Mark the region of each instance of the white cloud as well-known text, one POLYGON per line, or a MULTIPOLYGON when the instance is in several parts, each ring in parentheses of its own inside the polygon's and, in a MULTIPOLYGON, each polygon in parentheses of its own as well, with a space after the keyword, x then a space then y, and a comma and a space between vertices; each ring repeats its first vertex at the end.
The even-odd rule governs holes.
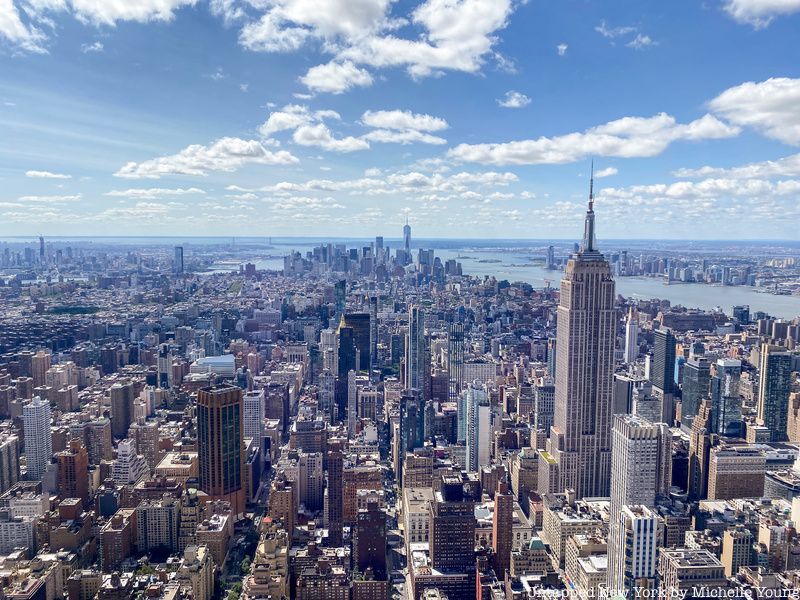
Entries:
POLYGON ((708 103, 713 112, 738 125, 750 127, 768 137, 793 145, 800 145, 800 79, 780 78, 771 78, 761 82, 747 82, 728 89, 708 103))
MULTIPOLYGON (((15 47, 27 52, 38 53, 46 52, 45 44, 48 36, 33 23, 52 26, 53 22, 48 13, 67 12, 82 22, 100 26, 113 26, 119 21, 147 22, 152 21, 168 21, 172 19, 176 10, 185 7, 195 6, 196 0, 27 0, 22 7, 32 23, 27 25, 23 23, 13 0, 0 0, 0 37, 4 37, 15 47)), ((94 52, 103 50, 103 45, 97 42, 90 45, 84 44, 81 48, 83 52, 94 52)))
POLYGON ((204 190, 194 187, 190 188, 133 188, 125 190, 113 190, 103 194, 112 197, 119 197, 141 199, 154 199, 167 196, 178 196, 200 194, 207 194, 204 190))
POLYGON ((241 83, 240 85, 239 83, 239 88, 242 93, 247 93, 249 90, 249 84, 245 83, 241 83))
POLYGON ((696 182, 682 181, 670 184, 656 184, 631 186, 627 188, 605 188, 600 191, 598 198, 636 199, 651 198, 666 200, 671 199, 691 200, 734 197, 748 198, 753 197, 787 196, 797 194, 800 190, 800 180, 786 180, 778 182, 772 182, 760 179, 740 179, 710 178, 696 182))
POLYGON ((23 23, 13 0, 0 0, 0 37, 5 39, 14 47, 18 48, 23 51, 34 53, 45 53, 46 50, 43 45, 47 37, 40 30, 33 26, 23 23))
POLYGON ((299 80, 310 89, 316 92, 327 92, 335 94, 340 94, 353 87, 367 87, 373 84, 373 78, 368 71, 357 67, 350 61, 337 62, 333 61, 326 64, 318 65, 309 69, 299 80))
POLYGON ((175 10, 196 4, 198 0, 140 0, 134 1, 118 0, 29 0, 32 6, 41 10, 69 10, 80 20, 98 25, 113 25, 120 21, 135 21, 139 22, 158 21, 168 21, 173 18, 175 10))
POLYGON ((284 165, 295 164, 299 162, 297 158, 287 151, 270 152, 257 140, 245 140, 237 138, 226 137, 217 140, 208 146, 198 145, 191 145, 174 155, 152 159, 141 163, 129 162, 118 171, 115 176, 125 178, 150 178, 155 179, 169 175, 181 175, 204 176, 213 171, 233 171, 247 164, 284 165))
MULTIPOLYGON (((436 75, 444 70, 475 72, 480 69, 487 55, 497 57, 501 65, 509 62, 492 49, 498 41, 496 32, 504 27, 513 9, 512 0, 424 0, 405 17, 392 17, 389 12, 395 0, 283 0, 253 1, 245 3, 251 8, 264 10, 258 18, 245 24, 240 33, 240 44, 251 51, 288 52, 297 50, 310 41, 322 42, 322 49, 334 57, 331 62, 311 68, 301 81, 312 90, 339 93, 356 86, 366 86, 372 84, 372 76, 365 68, 405 67, 414 78, 436 75), (421 34, 407 37, 396 34, 405 25, 414 25, 421 34)), ((217 13, 241 19, 245 11, 237 11, 232 0, 215 0, 217 13)))
POLYGON ((240 32, 239 41, 244 48, 253 51, 276 52, 288 52, 297 50, 304 44, 311 32, 307 29, 300 27, 282 27, 280 19, 272 13, 268 13, 262 16, 260 20, 246 24, 240 32))
POLYGON ((81 50, 83 53, 87 53, 102 52, 104 49, 104 44, 98 41, 91 44, 81 44, 81 50))
POLYGON ((603 178, 611 176, 618 174, 618 169, 614 167, 609 167, 595 172, 594 175, 595 178, 603 178))
POLYGON ((563 57, 566 53, 569 46, 565 43, 561 43, 556 47, 558 55, 563 57))
POLYGON ((599 33, 604 37, 611 41, 612 46, 617 38, 625 37, 635 33, 636 35, 630 39, 624 46, 639 50, 659 44, 649 36, 640 32, 637 26, 625 26, 609 27, 604 19, 595 29, 599 33))
POLYGON ((749 24, 758 29, 768 26, 775 16, 786 15, 800 11, 800 0, 728 0, 725 5, 725 9, 737 22, 749 24))
POLYGON ((333 111, 323 111, 311 112, 306 105, 288 104, 278 111, 271 112, 267 120, 259 127, 259 133, 266 138, 280 131, 294 130, 303 125, 321 122, 323 118, 331 118, 340 119, 339 115, 333 111))
POLYGON ((375 129, 362 136, 362 139, 376 142, 405 144, 420 143, 439 145, 446 144, 448 141, 443 138, 411 129, 403 131, 383 129, 375 129))
POLYGON ((475 73, 482 66, 485 55, 489 54, 498 40, 495 33, 504 28, 513 9, 511 0, 426 0, 411 13, 411 22, 425 30, 421 37, 413 39, 402 38, 391 34, 369 36, 351 41, 351 45, 340 52, 340 56, 350 59, 357 63, 378 67, 405 66, 413 77, 423 77, 437 74, 442 70, 455 70, 475 73))
POLYGON ((339 139, 334 138, 327 126, 323 123, 319 123, 315 125, 302 125, 295 130, 293 136, 293 141, 298 145, 319 147, 326 150, 344 153, 367 149, 369 148, 369 143, 365 140, 349 136, 339 139))
POLYGON ((71 175, 38 170, 30 170, 25 173, 26 177, 31 178, 61 179, 70 179, 73 177, 71 175))
POLYGON ((800 154, 796 154, 775 160, 771 160, 753 163, 731 168, 722 168, 706 166, 696 169, 682 168, 674 172, 674 176, 685 178, 721 177, 740 179, 753 179, 760 178, 771 179, 781 177, 795 177, 800 176, 800 154))
POLYGON ((603 37, 612 39, 635 32, 638 28, 631 26, 608 27, 606 21, 602 20, 600 24, 595 27, 595 31, 599 32, 603 37))
POLYGON ((627 43, 626 46, 639 50, 652 46, 658 45, 650 36, 639 33, 638 32, 634 39, 627 43))
POLYGON ((426 114, 417 114, 410 111, 395 110, 367 111, 363 114, 361 119, 364 124, 368 126, 380 129, 412 130, 423 131, 440 131, 448 128, 448 124, 444 119, 426 114))
POLYGON ((76 195, 43 195, 45 196, 33 195, 23 196, 18 198, 19 201, 24 202, 51 203, 61 203, 81 200, 81 194, 76 195))
POLYGON ((527 164, 558 164, 574 162, 589 156, 606 156, 626 158, 655 156, 661 153, 672 143, 679 140, 721 139, 739 135, 739 128, 725 124, 711 115, 706 115, 687 124, 677 124, 675 118, 665 113, 661 113, 652 117, 625 117, 587 130, 554 137, 541 137, 537 139, 502 143, 462 144, 448 151, 448 157, 456 160, 494 165, 527 164))
POLYGON ((516 91, 507 91, 503 99, 498 99, 497 102, 501 107, 510 108, 521 108, 531 104, 531 98, 524 94, 516 91))

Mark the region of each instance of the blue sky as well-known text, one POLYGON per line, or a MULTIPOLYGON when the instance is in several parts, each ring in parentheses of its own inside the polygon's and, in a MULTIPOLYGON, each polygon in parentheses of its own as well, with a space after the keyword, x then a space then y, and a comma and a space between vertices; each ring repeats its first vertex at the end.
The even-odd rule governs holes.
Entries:
POLYGON ((800 207, 800 0, 708 0, 704 2, 455 0, 0 0, 0 235, 292 235, 397 236, 408 215, 416 236, 571 238, 580 235, 591 159, 595 159, 598 229, 600 238, 793 239, 800 207))

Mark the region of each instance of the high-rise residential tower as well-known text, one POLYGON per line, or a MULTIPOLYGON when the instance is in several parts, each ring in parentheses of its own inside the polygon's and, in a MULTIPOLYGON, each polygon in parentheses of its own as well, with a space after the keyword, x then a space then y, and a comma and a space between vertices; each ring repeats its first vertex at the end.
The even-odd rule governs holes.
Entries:
POLYGON ((789 396, 791 389, 792 354, 782 347, 762 343, 760 355, 759 374, 759 385, 757 409, 757 423, 769 428, 771 442, 781 442, 787 440, 787 431, 789 396))
POLYGON ((420 306, 412 306, 409 313, 409 322, 406 346, 406 388, 419 390, 423 400, 427 399, 425 391, 425 370, 430 367, 426 364, 426 354, 424 324, 424 314, 420 306))
POLYGON ((222 384, 199 389, 197 400, 198 449, 199 457, 199 476, 200 488, 213 500, 221 499, 230 502, 233 515, 244 514, 245 495, 243 486, 244 446, 243 404, 242 389, 234 385, 222 384))
POLYGON ((657 517, 641 509, 655 508, 656 495, 668 493, 671 483, 672 433, 665 423, 652 423, 638 416, 623 414, 614 416, 612 435, 611 504, 608 550, 608 569, 607 574, 609 588, 615 590, 630 589, 636 579, 655 577, 655 551, 648 562, 637 564, 629 551, 633 541, 642 547, 655 547, 657 532, 657 517), (632 541, 630 536, 639 537, 632 541))
POLYGON ((625 337, 624 363, 633 363, 636 359, 638 355, 638 314, 635 308, 631 307, 626 320, 625 337))
POLYGON ((50 405, 48 401, 37 396, 23 407, 23 417, 25 444, 25 451, 27 470, 27 479, 40 481, 52 456, 52 438, 50 427, 52 418, 50 405))
POLYGON ((592 185, 591 181, 583 242, 578 252, 569 259, 561 285, 557 324, 556 390, 554 422, 550 437, 552 457, 555 461, 554 476, 558 477, 557 490, 573 489, 578 498, 589 496, 607 496, 609 489, 611 454, 611 423, 616 313, 614 306, 615 288, 608 261, 596 248, 592 185))

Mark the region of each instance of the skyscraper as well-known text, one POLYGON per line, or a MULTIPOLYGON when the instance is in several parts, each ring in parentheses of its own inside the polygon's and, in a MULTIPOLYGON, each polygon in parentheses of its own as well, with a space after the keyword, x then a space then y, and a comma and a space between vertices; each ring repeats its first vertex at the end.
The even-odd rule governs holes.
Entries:
POLYGON ((456 401, 464 386, 464 328, 462 323, 451 323, 448 327, 448 362, 449 384, 449 401, 456 401))
POLYGON ((742 426, 742 402, 739 392, 739 385, 741 374, 741 361, 736 359, 719 358, 715 364, 715 373, 711 379, 712 414, 711 432, 724 436, 733 437, 740 437, 742 426))
POLYGON ((624 358, 624 362, 629 363, 633 363, 636 359, 638 355, 638 313, 634 307, 630 307, 626 322, 626 326, 624 358))
POLYGON ((668 493, 671 483, 672 433, 665 423, 652 423, 638 416, 625 414, 614 416, 612 436, 611 493, 611 516, 608 549, 608 587, 615 590, 630 589, 635 579, 654 577, 656 568, 654 547, 650 562, 636 565, 636 557, 627 552, 633 535, 639 535, 638 543, 654 546, 657 532, 657 519, 652 513, 645 514, 641 509, 654 508, 657 495, 668 493))
POLYGON ((344 316, 344 322, 345 326, 351 328, 353 332, 353 342, 357 351, 358 361, 354 368, 358 371, 369 371, 370 367, 371 347, 371 317, 370 313, 346 313, 344 316))
POLYGON ((681 414, 681 424, 686 427, 690 427, 693 419, 698 413, 700 403, 710 395, 710 362, 705 356, 695 356, 690 358, 683 367, 681 414))
POLYGON ((175 274, 180 275, 184 273, 184 250, 182 246, 174 246, 174 257, 173 270, 175 274))
POLYGON ((426 355, 424 325, 424 314, 419 306, 412 306, 409 313, 409 322, 406 346, 406 387, 419 390, 422 398, 426 400, 425 385, 425 369, 430 367, 426 364, 426 355))
POLYGON ((111 408, 111 419, 112 435, 116 438, 123 438, 127 437, 129 428, 133 420, 134 412, 135 390, 132 381, 121 381, 113 384, 109 389, 111 408))
POLYGON ((337 414, 340 421, 345 419, 347 414, 348 388, 348 372, 357 370, 357 355, 353 328, 345 325, 344 320, 343 314, 337 334, 337 372, 335 384, 335 398, 337 409, 337 414))
POLYGON ((473 385, 465 391, 466 427, 466 469, 470 472, 477 472, 481 466, 489 463, 491 439, 491 409, 487 393, 480 386, 473 385))
POLYGON ((596 248, 592 185, 591 181, 583 242, 578 252, 570 258, 562 281, 557 321, 556 395, 554 421, 550 436, 551 452, 557 467, 554 474, 559 480, 558 490, 573 489, 577 498, 608 495, 611 457, 610 422, 611 418, 616 312, 614 307, 615 287, 607 260, 596 248))
POLYGON ((230 502, 233 515, 243 514, 245 498, 242 482, 243 478, 244 447, 243 442, 243 401, 241 388, 227 384, 221 384, 200 389, 197 398, 197 415, 200 488, 213 500, 220 499, 230 502))
POLYGON ((781 442, 787 440, 787 430, 789 395, 791 390, 792 355, 784 347, 766 344, 762 344, 760 353, 759 376, 759 391, 757 407, 757 423, 768 428, 772 442, 781 442))
POLYGON ((404 247, 407 257, 411 256, 410 250, 411 238, 411 228, 409 224, 407 218, 407 222, 403 228, 403 233, 404 247))
POLYGON ((506 572, 510 567, 511 554, 513 543, 513 531, 514 497, 509 491, 507 483, 499 481, 495 495, 495 503, 493 517, 492 540, 494 555, 494 567, 497 577, 502 580, 506 572))
POLYGON ((455 474, 443 475, 440 490, 435 491, 433 500, 430 504, 430 553, 433 568, 445 572, 464 572, 474 569, 475 522, 474 503, 471 499, 465 496, 463 483, 460 476, 455 474))
POLYGON ((259 448, 263 443, 265 410, 265 389, 259 389, 246 392, 243 398, 243 427, 244 437, 254 439, 259 448))
POLYGON ((25 444, 25 451, 27 470, 27 480, 40 480, 52 456, 52 437, 50 429, 52 417, 49 402, 37 396, 23 407, 23 417, 25 444))
POLYGON ((366 508, 358 511, 354 528, 353 559, 354 567, 362 574, 371 569, 376 580, 385 580, 387 575, 386 546, 387 529, 386 524, 386 512, 380 508, 375 500, 369 500, 366 508))
POLYGON ((343 510, 343 453, 337 448, 328 452, 327 506, 328 508, 328 525, 329 531, 328 542, 330 546, 335 547, 341 546, 342 542, 343 510))
POLYGON ((674 391, 674 377, 676 350, 676 340, 674 335, 671 330, 664 328, 654 331, 654 351, 653 360, 650 371, 650 379, 654 386, 658 388, 665 394, 672 394, 674 391))

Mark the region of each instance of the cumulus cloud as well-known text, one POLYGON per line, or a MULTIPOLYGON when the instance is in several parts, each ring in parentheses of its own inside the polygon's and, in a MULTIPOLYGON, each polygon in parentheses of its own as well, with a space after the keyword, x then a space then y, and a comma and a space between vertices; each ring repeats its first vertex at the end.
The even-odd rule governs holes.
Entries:
POLYGON ((594 178, 603 178, 611 176, 618 174, 618 169, 614 167, 607 167, 609 168, 602 169, 598 171, 594 172, 594 178))
POLYGON ((362 139, 376 142, 389 143, 397 143, 405 145, 415 143, 421 143, 437 145, 447 144, 447 140, 443 138, 412 129, 402 131, 383 129, 375 129, 362 136, 362 139))
POLYGON ((190 188, 133 188, 125 190, 112 190, 106 193, 105 196, 141 199, 155 199, 160 197, 189 195, 206 194, 204 190, 194 187, 190 188))
POLYGON ((569 46, 565 43, 561 43, 556 47, 558 55, 563 57, 566 53, 569 46))
POLYGON ((737 125, 749 127, 770 138, 794 145, 800 145, 800 79, 782 78, 771 78, 761 82, 747 82, 728 89, 708 103, 711 110, 737 125))
POLYGON ((444 119, 426 114, 419 114, 406 110, 391 110, 371 111, 367 110, 362 116, 361 121, 366 125, 380 129, 410 130, 425 131, 440 131, 448 128, 448 123, 444 119))
POLYGON ((101 52, 104 50, 104 44, 98 41, 91 44, 81 44, 81 50, 84 54, 88 53, 92 53, 101 52))
POLYGON ((356 67, 350 60, 340 62, 334 61, 310 68, 305 75, 300 78, 301 82, 314 92, 327 92, 335 94, 340 94, 354 87, 368 87, 374 82, 368 70, 356 67))
POLYGON ((725 7, 726 12, 738 22, 753 25, 757 30, 768 26, 774 17, 800 12, 800 0, 727 0, 725 7))
POLYGON ((737 167, 725 168, 706 166, 694 169, 688 168, 679 169, 674 172, 675 176, 683 178, 724 177, 738 179, 755 179, 759 178, 772 179, 780 177, 795 177, 800 176, 800 153, 778 159, 751 163, 737 167))
POLYGON ((409 144, 414 143, 445 144, 447 140, 429 133, 445 129, 449 126, 444 119, 425 114, 419 114, 401 110, 375 111, 366 111, 361 118, 360 125, 376 128, 358 137, 350 136, 337 139, 324 120, 342 120, 337 112, 330 110, 311 111, 306 105, 289 104, 276 111, 271 112, 267 120, 260 126, 259 131, 265 138, 283 131, 293 131, 292 139, 297 145, 314 146, 327 150, 341 152, 350 152, 369 148, 369 142, 409 144))
POLYGON ((46 40, 44 33, 34 26, 23 23, 13 0, 0 0, 0 38, 4 38, 8 42, 14 47, 26 52, 37 53, 45 53, 46 51, 44 44, 46 40))
POLYGON ((29 195, 20 197, 17 199, 21 202, 52 203, 61 203, 81 200, 81 194, 77 194, 75 195, 29 195))
POLYGON ((197 0, 138 0, 134 2, 121 0, 28 0, 33 9, 41 12, 56 11, 69 11, 79 20, 97 25, 113 25, 120 21, 135 21, 139 22, 156 21, 168 21, 172 19, 176 10, 184 7, 196 5, 197 0))
POLYGON ((488 56, 501 56, 493 49, 498 41, 497 32, 505 27, 514 6, 511 0, 424 0, 403 17, 390 15, 393 0, 329 0, 322 2, 311 0, 271 0, 267 2, 214 0, 213 8, 230 20, 245 20, 239 39, 242 46, 252 51, 281 52, 295 51, 312 41, 317 42, 333 58, 330 62, 312 67, 300 81, 316 92, 340 93, 354 87, 363 87, 372 84, 372 76, 367 68, 405 67, 414 78, 434 75, 446 70, 477 72, 488 56), (413 25, 421 31, 420 35, 405 37, 396 33, 403 25, 413 25), (262 10, 260 14, 248 20, 249 9, 262 10))
MULTIPOLYGON (((120 21, 131 21, 142 22, 171 20, 178 9, 195 5, 198 0, 139 0, 135 1, 117 0, 27 0, 24 7, 30 23, 24 24, 13 0, 0 0, 0 36, 22 51, 37 53, 46 52, 47 35, 36 24, 52 25, 52 20, 49 16, 53 13, 68 13, 82 22, 100 26, 113 26, 120 21)), ((102 45, 98 42, 81 48, 85 52, 102 50, 102 45)))
POLYGON ((496 100, 501 107, 510 108, 521 108, 531 104, 531 98, 524 94, 516 91, 507 91, 504 98, 496 100))
POLYGON ((341 117, 337 112, 328 110, 318 111, 310 111, 306 105, 289 104, 279 110, 271 112, 267 119, 259 128, 259 133, 266 138, 267 138, 278 132, 292 130, 304 125, 308 125, 321 122, 325 119, 334 119, 339 120, 341 117))
POLYGON ((326 150, 345 153, 367 149, 369 148, 369 143, 365 140, 351 136, 336 139, 328 128, 324 123, 319 123, 314 125, 303 125, 297 128, 294 132, 292 138, 296 144, 306 146, 314 146, 326 150))
POLYGON ((248 164, 279 165, 297 164, 299 160, 288 151, 273 152, 266 149, 260 141, 226 137, 218 140, 207 146, 195 144, 191 145, 174 155, 152 159, 140 163, 129 162, 115 173, 117 177, 137 179, 142 178, 158 179, 163 176, 176 175, 206 176, 211 171, 233 171, 248 164))
POLYGON ((671 115, 661 113, 652 117, 625 117, 587 130, 554 137, 541 137, 534 140, 526 140, 501 143, 461 144, 447 152, 450 158, 461 161, 495 165, 554 164, 570 163, 591 156, 605 156, 626 158, 655 156, 661 153, 673 142, 683 140, 721 139, 736 136, 740 131, 738 127, 729 125, 709 114, 687 124, 679 124, 671 115))
POLYGON ((29 170, 24 174, 29 178, 59 179, 71 179, 72 176, 68 174, 64 174, 41 170, 29 170))

